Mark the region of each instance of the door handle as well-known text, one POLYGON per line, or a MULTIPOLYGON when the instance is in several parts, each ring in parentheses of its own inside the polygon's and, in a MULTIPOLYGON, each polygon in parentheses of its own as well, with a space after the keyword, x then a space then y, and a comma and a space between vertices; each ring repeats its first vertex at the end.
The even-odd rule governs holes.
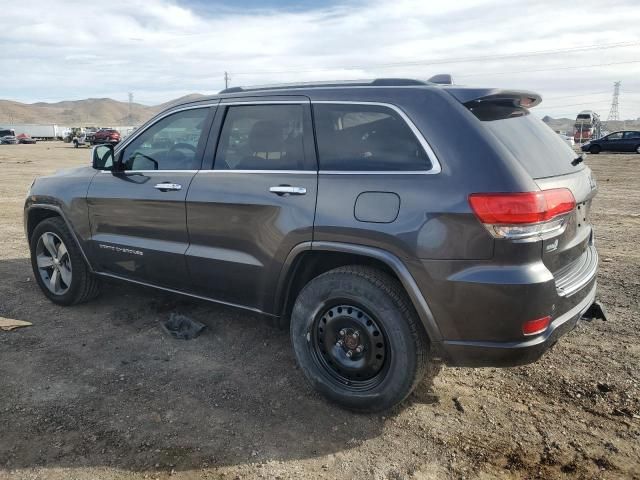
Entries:
POLYGON ((182 189, 182 185, 175 183, 164 182, 155 185, 154 188, 164 192, 169 191, 178 191, 182 189))
POLYGON ((292 186, 284 185, 278 186, 273 186, 269 188, 269 191, 276 194, 280 196, 289 195, 305 195, 307 191, 305 187, 292 186))

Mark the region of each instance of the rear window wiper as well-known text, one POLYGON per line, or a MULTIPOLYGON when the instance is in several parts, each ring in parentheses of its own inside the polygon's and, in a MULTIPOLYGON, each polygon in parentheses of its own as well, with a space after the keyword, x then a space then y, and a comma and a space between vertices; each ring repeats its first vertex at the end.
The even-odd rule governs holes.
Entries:
POLYGON ((583 162, 584 160, 584 159, 583 155, 579 155, 581 156, 576 157, 571 163, 572 166, 576 166, 583 162))

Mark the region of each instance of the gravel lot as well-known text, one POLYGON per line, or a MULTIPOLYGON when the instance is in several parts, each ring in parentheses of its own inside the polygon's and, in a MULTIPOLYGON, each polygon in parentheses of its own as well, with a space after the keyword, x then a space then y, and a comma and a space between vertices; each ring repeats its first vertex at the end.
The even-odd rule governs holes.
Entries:
POLYGON ((400 408, 383 416, 355 415, 326 403, 308 387, 296 366, 286 331, 276 330, 260 317, 124 284, 109 284, 97 301, 71 308, 60 308, 46 301, 33 280, 22 225, 22 201, 32 178, 64 167, 89 163, 89 150, 72 148, 60 142, 33 145, 0 146, 0 230, 3 234, 0 250, 0 317, 30 321, 34 326, 0 334, 0 478, 354 478, 640 478, 640 248, 640 155, 596 155, 586 159, 598 178, 600 191, 591 214, 601 257, 600 297, 608 309, 609 322, 582 323, 535 365, 510 369, 444 369, 431 385, 424 383, 400 408), (201 337, 187 342, 170 338, 159 325, 173 311, 192 316, 209 327, 201 337))

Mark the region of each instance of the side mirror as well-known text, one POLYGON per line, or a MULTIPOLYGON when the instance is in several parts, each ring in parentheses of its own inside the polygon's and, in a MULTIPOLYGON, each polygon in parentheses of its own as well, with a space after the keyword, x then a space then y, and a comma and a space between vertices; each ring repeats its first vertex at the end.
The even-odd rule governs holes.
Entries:
POLYGON ((93 147, 92 152, 92 165, 94 169, 101 170, 114 170, 114 147, 108 144, 96 145, 98 146, 93 147))

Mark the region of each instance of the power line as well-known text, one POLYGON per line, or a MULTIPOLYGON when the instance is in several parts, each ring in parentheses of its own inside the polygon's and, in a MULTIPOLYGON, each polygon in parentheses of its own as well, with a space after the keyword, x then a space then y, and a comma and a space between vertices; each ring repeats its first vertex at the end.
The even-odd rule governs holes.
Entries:
POLYGON ((588 93, 579 94, 562 96, 550 97, 545 97, 543 100, 547 101, 550 100, 580 97, 584 96, 608 94, 611 92, 607 90, 607 91, 594 92, 588 93))
POLYGON ((560 49, 534 51, 506 54, 501 54, 482 56, 463 57, 447 59, 420 60, 401 62, 374 64, 351 65, 327 67, 310 69, 302 68, 294 68, 286 70, 260 70, 249 72, 234 72, 235 75, 242 75, 246 76, 268 74, 307 73, 312 73, 320 71, 347 70, 381 69, 408 66, 424 66, 441 65, 459 63, 481 62, 491 60, 507 59, 539 56, 554 55, 599 49, 605 49, 622 48, 640 45, 640 42, 625 42, 621 43, 589 45, 585 46, 560 49))
POLYGON ((617 62, 579 66, 558 67, 541 69, 527 70, 514 71, 492 72, 470 74, 456 75, 456 77, 461 77, 465 78, 467 77, 495 75, 541 72, 562 70, 583 69, 596 68, 596 67, 617 65, 630 64, 640 63, 640 60, 632 60, 634 61, 617 62))

